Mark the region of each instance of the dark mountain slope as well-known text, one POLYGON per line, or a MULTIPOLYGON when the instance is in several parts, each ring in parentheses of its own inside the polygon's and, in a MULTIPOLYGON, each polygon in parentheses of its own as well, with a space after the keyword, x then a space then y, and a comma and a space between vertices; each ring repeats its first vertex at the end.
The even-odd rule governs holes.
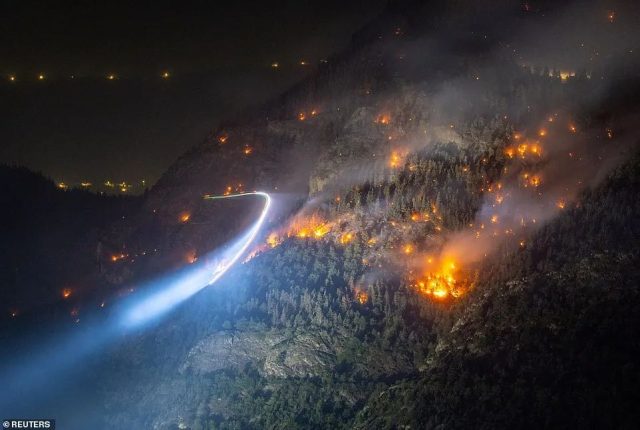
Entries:
POLYGON ((541 428, 635 428, 640 418, 636 407, 640 348, 639 337, 640 281, 638 248, 640 209, 640 158, 634 161, 619 169, 599 188, 585 195, 579 207, 565 214, 537 234, 524 252, 503 258, 487 268, 475 291, 461 304, 451 331, 441 338, 419 379, 401 383, 374 396, 358 417, 358 428, 396 428, 401 425, 416 428, 541 428))

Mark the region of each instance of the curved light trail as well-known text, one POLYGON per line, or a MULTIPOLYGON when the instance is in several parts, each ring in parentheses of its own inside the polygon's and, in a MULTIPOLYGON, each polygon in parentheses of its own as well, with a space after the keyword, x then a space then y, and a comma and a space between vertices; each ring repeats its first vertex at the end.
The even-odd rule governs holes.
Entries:
POLYGON ((265 204, 259 216, 250 229, 228 246, 210 252, 204 259, 215 263, 196 263, 178 272, 147 283, 142 289, 142 295, 133 296, 114 306, 112 314, 105 319, 89 314, 83 327, 78 327, 79 331, 63 333, 41 345, 33 344, 33 351, 22 357, 14 357, 13 363, 0 363, 0 381, 3 381, 3 390, 0 394, 0 410, 15 411, 14 415, 42 412, 43 399, 35 400, 34 393, 39 392, 43 396, 56 396, 60 381, 67 381, 67 374, 82 367, 77 363, 91 354, 95 354, 130 331, 157 319, 199 291, 219 280, 243 255, 256 237, 263 225, 271 205, 271 197, 265 192, 251 192, 224 196, 204 196, 206 200, 237 198, 245 196, 259 196, 264 198, 265 204))
POLYGON ((219 255, 212 256, 216 262, 212 267, 206 265, 199 267, 189 273, 178 282, 172 284, 158 292, 150 295, 127 312, 124 317, 123 322, 127 326, 140 324, 168 310, 204 288, 214 283, 230 269, 246 251, 255 238, 263 224, 271 204, 271 197, 266 192, 251 192, 222 196, 214 196, 206 195, 203 199, 208 200, 226 199, 247 196, 261 196, 266 200, 263 209, 255 224, 244 235, 219 255))

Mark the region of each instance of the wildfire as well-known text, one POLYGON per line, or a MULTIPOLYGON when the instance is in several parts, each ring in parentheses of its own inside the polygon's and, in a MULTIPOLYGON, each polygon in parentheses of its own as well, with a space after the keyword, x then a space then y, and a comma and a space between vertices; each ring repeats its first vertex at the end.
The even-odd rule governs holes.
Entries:
POLYGON ((72 290, 70 288, 66 288, 64 289, 63 289, 61 294, 64 299, 65 299, 69 298, 72 294, 72 290))
POLYGON ((438 267, 432 269, 433 259, 427 260, 428 268, 423 278, 417 280, 414 285, 420 293, 439 299, 444 299, 450 295, 457 298, 463 293, 455 277, 457 270, 457 265, 453 259, 449 258, 441 261, 438 267))
POLYGON ((253 148, 249 145, 245 145, 243 151, 243 152, 245 155, 249 155, 253 152, 253 148))
POLYGON ((344 245, 350 243, 353 239, 353 234, 349 232, 346 232, 341 235, 339 239, 339 242, 344 245))
POLYGON ((616 16, 615 11, 609 11, 607 14, 607 18, 610 23, 613 23, 615 20, 616 16))
POLYGON ((391 153, 389 160, 389 167, 394 168, 394 169, 400 167, 402 164, 404 159, 403 155, 400 151, 394 150, 391 153))
POLYGON ((566 205, 565 201, 563 200, 558 200, 556 203, 556 207, 558 207, 560 209, 564 209, 566 205))
POLYGON ((127 257, 127 255, 123 253, 119 254, 115 254, 111 256, 111 260, 112 262, 116 262, 123 259, 127 257))
POLYGON ((507 157, 511 159, 517 156, 523 159, 528 155, 541 156, 542 152, 542 148, 538 143, 532 142, 524 142, 515 146, 510 146, 504 149, 504 153, 507 157))
POLYGON ((377 124, 387 125, 390 124, 391 120, 390 115, 386 114, 379 114, 374 121, 377 124))
POLYGON ((608 138, 608 139, 612 139, 613 137, 613 130, 611 128, 607 128, 606 130, 606 134, 608 138))
POLYGON ((304 121, 306 118, 306 114, 304 112, 300 112, 297 117, 299 121, 304 121))
POLYGON ((576 75, 574 71, 561 71, 560 73, 560 77, 562 81, 566 81, 570 78, 575 77, 575 75, 576 75))
POLYGON ((191 214, 188 212, 184 212, 180 214, 179 219, 181 223, 185 223, 189 221, 191 217, 191 214))
POLYGON ((280 244, 281 240, 277 233, 273 232, 268 235, 266 242, 272 248, 274 248, 280 244))
POLYGON ((534 187, 538 187, 541 183, 541 178, 537 175, 533 175, 529 173, 523 173, 522 176, 523 185, 525 188, 530 186, 536 188, 534 187))
MULTIPOLYGON (((286 237, 309 238, 313 238, 318 239, 322 238, 331 231, 331 225, 327 222, 318 214, 314 214, 308 217, 296 217, 286 229, 286 237)), ((276 235, 275 237, 271 238, 271 243, 279 244, 279 240, 276 235)))
POLYGON ((356 300, 361 304, 365 304, 368 300, 368 295, 365 291, 359 290, 357 290, 356 293, 356 300))
POLYGON ((576 133, 577 131, 577 129, 575 125, 573 124, 569 124, 568 128, 571 133, 576 133))
POLYGON ((225 134, 218 136, 218 138, 217 139, 220 144, 225 144, 228 138, 229 137, 225 134))
POLYGON ((197 255, 195 250, 192 250, 186 253, 185 259, 188 264, 192 264, 194 263, 198 260, 197 255))

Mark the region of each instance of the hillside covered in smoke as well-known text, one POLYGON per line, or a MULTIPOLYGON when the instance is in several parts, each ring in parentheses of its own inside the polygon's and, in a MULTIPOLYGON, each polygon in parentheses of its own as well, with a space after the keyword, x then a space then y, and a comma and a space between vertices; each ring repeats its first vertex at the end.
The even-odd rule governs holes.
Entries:
POLYGON ((638 264, 640 159, 638 155, 639 119, 638 9, 616 2, 415 1, 392 1, 380 17, 355 34, 350 48, 319 65, 313 76, 264 106, 231 119, 178 160, 145 197, 138 212, 115 223, 104 240, 114 251, 103 256, 105 291, 115 292, 153 272, 192 263, 245 228, 255 211, 245 203, 205 202, 202 195, 258 190, 271 193, 275 202, 265 230, 246 259, 218 285, 203 291, 148 332, 127 340, 100 359, 95 403, 101 405, 97 422, 110 427, 217 429, 260 428, 390 428, 637 427, 640 419, 636 404, 640 370, 638 264))

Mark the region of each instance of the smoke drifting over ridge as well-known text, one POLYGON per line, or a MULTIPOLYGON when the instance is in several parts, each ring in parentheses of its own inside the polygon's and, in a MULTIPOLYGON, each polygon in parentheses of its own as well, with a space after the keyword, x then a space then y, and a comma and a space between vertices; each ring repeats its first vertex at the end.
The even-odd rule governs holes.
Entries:
MULTIPOLYGON (((633 126, 636 117, 625 109, 637 88, 637 49, 639 38, 633 28, 639 21, 637 8, 595 1, 513 9, 504 19, 515 20, 505 26, 512 34, 489 22, 475 23, 469 28, 491 28, 486 34, 470 34, 483 47, 474 53, 460 49, 461 42, 451 43, 436 31, 405 37, 405 29, 399 25, 392 40, 384 40, 371 49, 376 52, 394 85, 370 88, 364 84, 364 105, 352 107, 350 118, 333 146, 320 159, 315 171, 323 178, 311 186, 313 198, 303 208, 296 220, 323 210, 327 203, 335 204, 340 195, 409 175, 419 168, 421 161, 448 156, 443 145, 457 148, 461 173, 467 172, 471 163, 500 166, 496 175, 484 177, 475 191, 481 198, 473 219, 464 226, 450 227, 435 210, 428 221, 423 214, 411 214, 412 222, 432 222, 437 233, 420 236, 408 222, 394 240, 407 243, 376 251, 379 258, 410 269, 411 277, 418 278, 428 259, 445 265, 478 263, 507 241, 514 247, 525 247, 532 233, 559 214, 578 204, 581 191, 598 185, 611 169, 622 162, 636 147, 640 134, 633 126), (565 54, 558 62, 557 50, 565 54)), ((354 216, 323 220, 339 229, 338 237, 363 225, 375 225, 394 218, 389 214, 397 209, 380 203, 357 205, 354 216)), ((329 109, 357 104, 346 97, 320 103, 329 109)), ((391 241, 392 234, 369 234, 375 242, 391 241)), ((373 263, 371 273, 380 266, 373 263)), ((445 277, 457 269, 450 268, 445 277)))

